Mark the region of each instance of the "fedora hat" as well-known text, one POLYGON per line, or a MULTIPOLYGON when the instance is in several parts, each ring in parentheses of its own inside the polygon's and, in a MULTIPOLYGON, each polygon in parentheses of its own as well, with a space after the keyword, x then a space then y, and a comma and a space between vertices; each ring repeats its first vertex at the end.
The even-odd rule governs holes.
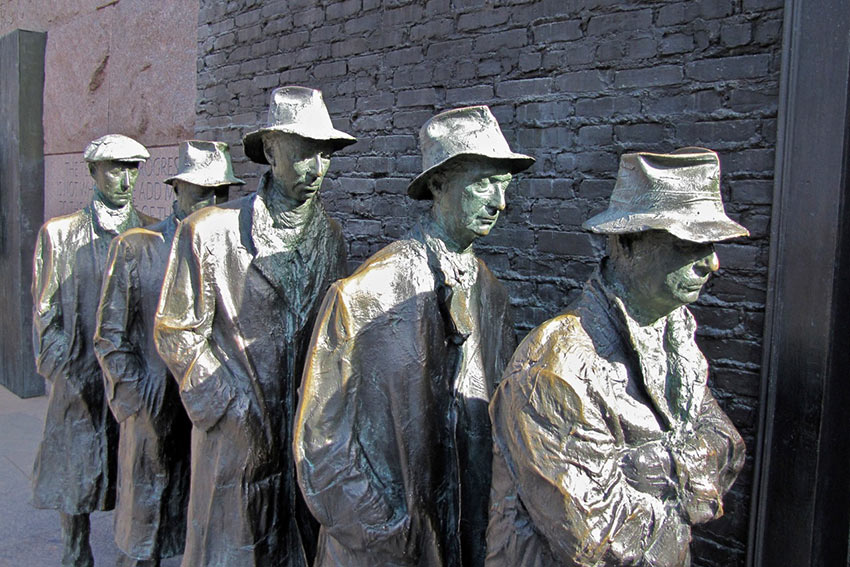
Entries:
POLYGON ((118 134, 108 134, 90 142, 85 149, 83 154, 85 161, 90 163, 100 161, 114 161, 134 163, 138 163, 145 162, 150 156, 148 150, 140 143, 126 136, 118 134))
POLYGON ((464 157, 483 157, 495 161, 513 174, 522 171, 533 165, 535 158, 511 151, 495 117, 487 106, 482 105, 449 110, 438 114, 427 121, 422 127, 419 134, 423 165, 423 171, 408 185, 408 195, 415 199, 432 199, 427 183, 428 178, 454 161, 464 157))
POLYGON ((224 185, 243 185, 244 181, 234 176, 230 157, 228 144, 217 141, 189 140, 181 143, 179 148, 178 167, 177 174, 165 180, 165 184, 174 185, 175 181, 180 180, 197 185, 209 187, 216 187, 224 185))
POLYGON ((330 116, 323 100, 321 91, 299 86, 286 86, 275 89, 272 93, 267 126, 246 134, 243 138, 243 145, 246 156, 256 163, 267 164, 263 148, 262 135, 267 132, 278 132, 296 135, 311 140, 328 142, 335 151, 356 142, 356 138, 334 128, 330 116))
POLYGON ((640 152, 621 155, 618 175, 607 210, 587 220, 582 227, 596 233, 609 234, 635 233, 651 230, 664 230, 683 240, 701 243, 719 241, 750 234, 747 229, 729 218, 725 212, 719 188, 720 170, 718 155, 709 149, 689 147, 667 154, 640 152))

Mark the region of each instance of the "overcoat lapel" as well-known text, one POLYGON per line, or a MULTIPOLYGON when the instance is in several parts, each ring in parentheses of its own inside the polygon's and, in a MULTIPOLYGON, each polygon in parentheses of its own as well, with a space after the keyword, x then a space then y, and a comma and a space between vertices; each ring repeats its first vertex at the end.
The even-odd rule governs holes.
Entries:
POLYGON ((251 255, 249 270, 259 274, 281 299, 286 299, 286 294, 281 281, 268 263, 276 261, 273 256, 263 258, 259 256, 259 250, 253 238, 254 217, 257 204, 258 194, 255 193, 251 199, 246 200, 245 205, 241 208, 240 213, 241 240, 244 247, 251 255))

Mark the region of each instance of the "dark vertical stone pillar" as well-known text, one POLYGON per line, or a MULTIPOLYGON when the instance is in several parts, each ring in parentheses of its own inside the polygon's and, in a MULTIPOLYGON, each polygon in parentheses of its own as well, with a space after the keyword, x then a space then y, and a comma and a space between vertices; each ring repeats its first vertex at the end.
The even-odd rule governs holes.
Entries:
POLYGON ((35 371, 31 343, 32 302, 30 294, 34 240, 43 219, 44 160, 42 114, 46 33, 16 30, 0 38, 0 165, 0 383, 20 397, 30 397, 44 394, 44 381, 35 371))
POLYGON ((762 429, 750 546, 750 565, 759 567, 788 566, 846 566, 850 523, 850 292, 850 210, 848 151, 850 108, 850 12, 846 0, 786 0, 785 29, 771 242, 770 279, 765 341, 762 429))

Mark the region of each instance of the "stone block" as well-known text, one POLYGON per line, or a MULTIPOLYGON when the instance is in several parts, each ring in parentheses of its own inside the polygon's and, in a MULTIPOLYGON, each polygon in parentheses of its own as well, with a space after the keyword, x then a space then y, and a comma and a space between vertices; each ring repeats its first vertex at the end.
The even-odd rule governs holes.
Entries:
POLYGON ((41 190, 44 178, 42 115, 46 34, 17 30, 0 37, 0 127, 0 274, 0 311, 4 320, 0 337, 0 383, 20 397, 38 396, 44 392, 44 381, 35 371, 31 338, 32 314, 31 284, 32 262, 36 233, 42 221, 43 201, 41 190))

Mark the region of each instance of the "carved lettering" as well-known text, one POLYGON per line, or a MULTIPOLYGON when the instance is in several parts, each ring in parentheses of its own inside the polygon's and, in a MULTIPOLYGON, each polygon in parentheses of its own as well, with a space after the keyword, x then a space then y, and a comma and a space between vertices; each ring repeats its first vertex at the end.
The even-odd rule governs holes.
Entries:
MULTIPOLYGON (((91 201, 94 184, 81 152, 70 154, 45 155, 45 187, 44 191, 45 207, 45 220, 57 216, 67 214, 84 207, 91 201)), ((162 147, 150 148, 151 158, 141 166, 135 189, 134 200, 136 207, 144 213, 162 219, 170 213, 174 194, 170 186, 163 183, 163 180, 177 173, 178 145, 162 147)))

